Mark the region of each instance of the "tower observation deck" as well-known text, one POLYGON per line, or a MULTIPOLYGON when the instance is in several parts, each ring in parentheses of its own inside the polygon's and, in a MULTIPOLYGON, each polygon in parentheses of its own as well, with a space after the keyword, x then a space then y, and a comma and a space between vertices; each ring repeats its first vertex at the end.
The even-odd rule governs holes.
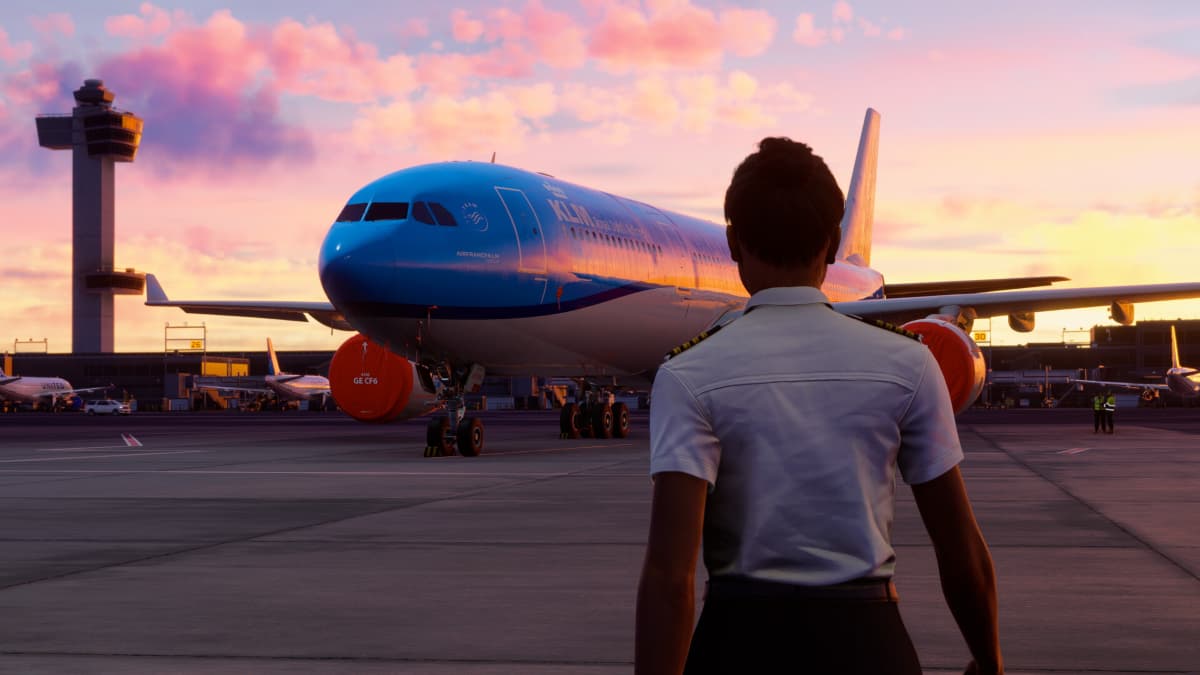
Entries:
POLYGON ((130 269, 118 269, 114 266, 115 214, 114 192, 115 162, 133 162, 140 143, 143 121, 132 113, 112 108, 114 96, 99 79, 88 79, 74 94, 76 105, 70 114, 37 116, 36 121, 40 145, 51 150, 73 150, 72 216, 73 220, 72 325, 72 351, 79 353, 110 353, 114 351, 114 296, 118 294, 143 294, 145 276, 130 269))

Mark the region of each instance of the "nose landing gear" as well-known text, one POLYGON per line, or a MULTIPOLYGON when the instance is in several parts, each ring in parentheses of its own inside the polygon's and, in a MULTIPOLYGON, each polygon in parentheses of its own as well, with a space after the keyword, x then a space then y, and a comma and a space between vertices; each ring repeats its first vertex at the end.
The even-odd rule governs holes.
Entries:
POLYGON ((441 457, 459 454, 465 457, 477 457, 483 452, 485 436, 482 419, 466 415, 465 393, 477 389, 483 378, 483 367, 474 364, 463 373, 457 373, 447 364, 443 364, 430 372, 437 394, 438 400, 443 410, 429 421, 426 431, 425 457, 441 457))

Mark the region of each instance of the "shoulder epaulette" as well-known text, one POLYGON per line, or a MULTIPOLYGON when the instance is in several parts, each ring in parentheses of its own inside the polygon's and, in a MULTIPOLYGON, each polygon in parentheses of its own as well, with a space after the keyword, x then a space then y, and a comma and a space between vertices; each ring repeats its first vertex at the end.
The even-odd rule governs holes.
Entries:
POLYGON ((914 340, 921 341, 920 335, 904 328, 878 319, 868 319, 855 315, 847 314, 848 317, 858 320, 862 322, 903 336, 914 340))
POLYGON ((718 324, 702 332, 690 340, 674 348, 665 356, 665 361, 677 356, 708 338, 720 330, 724 325, 718 324))

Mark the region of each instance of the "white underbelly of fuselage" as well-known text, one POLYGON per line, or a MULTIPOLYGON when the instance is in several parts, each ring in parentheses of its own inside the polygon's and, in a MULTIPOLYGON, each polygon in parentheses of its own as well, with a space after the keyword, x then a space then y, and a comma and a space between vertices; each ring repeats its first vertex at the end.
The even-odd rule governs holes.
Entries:
POLYGON ((673 288, 654 288, 572 311, 527 318, 503 319, 438 319, 435 312, 429 319, 375 318, 352 322, 367 336, 386 345, 393 351, 408 358, 447 358, 456 364, 482 363, 488 374, 516 376, 611 376, 630 381, 641 381, 656 369, 670 349, 696 335, 733 307, 739 309, 745 300, 702 293, 682 294, 673 288))

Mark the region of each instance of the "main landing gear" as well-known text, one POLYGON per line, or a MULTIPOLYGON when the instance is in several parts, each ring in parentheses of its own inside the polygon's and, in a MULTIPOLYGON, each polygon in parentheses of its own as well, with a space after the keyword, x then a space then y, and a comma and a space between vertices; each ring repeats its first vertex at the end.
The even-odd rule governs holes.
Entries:
POLYGON ((425 457, 440 457, 458 454, 467 457, 475 457, 481 454, 484 448, 484 427, 481 419, 466 415, 465 393, 477 389, 483 378, 483 367, 474 364, 464 372, 456 372, 446 363, 434 369, 430 369, 429 373, 433 381, 442 410, 429 421, 426 431, 425 457))
POLYGON ((581 400, 577 402, 568 402, 563 406, 560 416, 560 439, 593 438, 602 439, 627 437, 630 429, 629 408, 624 402, 613 402, 612 393, 603 389, 596 391, 587 386, 583 386, 581 400))

